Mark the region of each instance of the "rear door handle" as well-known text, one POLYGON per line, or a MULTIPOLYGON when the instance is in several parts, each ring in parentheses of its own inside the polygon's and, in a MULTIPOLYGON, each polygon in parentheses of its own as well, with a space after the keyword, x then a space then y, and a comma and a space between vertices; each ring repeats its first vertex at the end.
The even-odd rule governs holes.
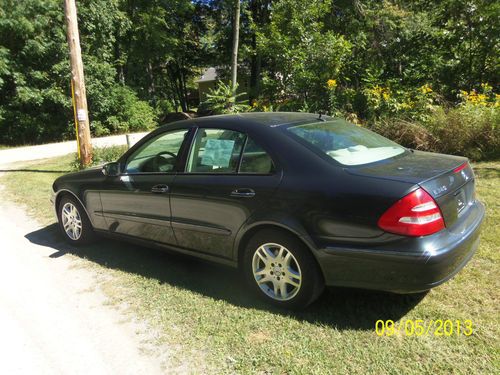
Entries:
POLYGON ((255 194, 254 190, 247 188, 240 188, 231 192, 230 196, 235 197, 237 197, 250 198, 255 196, 255 194))
POLYGON ((162 184, 160 185, 156 185, 152 187, 151 192, 154 193, 159 194, 168 193, 169 189, 170 188, 166 185, 162 185, 162 184))

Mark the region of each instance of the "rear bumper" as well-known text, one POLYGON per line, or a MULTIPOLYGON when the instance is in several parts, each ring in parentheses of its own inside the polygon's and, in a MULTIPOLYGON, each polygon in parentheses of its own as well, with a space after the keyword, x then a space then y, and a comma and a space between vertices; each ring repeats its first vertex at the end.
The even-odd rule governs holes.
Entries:
POLYGON ((400 293, 413 293, 428 290, 449 280, 464 267, 474 254, 479 244, 479 236, 485 213, 484 207, 480 202, 476 201, 460 224, 431 236, 416 238, 406 238, 388 243, 375 249, 328 246, 320 250, 317 257, 324 274, 326 284, 332 286, 345 286, 381 290, 400 293))

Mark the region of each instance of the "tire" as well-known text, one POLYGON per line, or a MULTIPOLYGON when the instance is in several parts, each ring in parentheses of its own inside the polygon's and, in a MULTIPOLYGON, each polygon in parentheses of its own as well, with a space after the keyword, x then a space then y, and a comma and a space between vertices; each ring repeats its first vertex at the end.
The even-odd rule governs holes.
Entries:
POLYGON ((251 290, 267 302, 278 307, 295 310, 304 308, 317 299, 325 288, 322 274, 316 261, 309 249, 296 237, 283 231, 271 229, 265 229, 255 234, 247 243, 244 252, 242 265, 246 281, 251 290))
POLYGON ((88 217, 85 211, 79 202, 74 198, 66 194, 60 201, 58 207, 58 216, 59 226, 66 241, 71 244, 77 246, 88 244, 95 240, 95 233, 88 217))

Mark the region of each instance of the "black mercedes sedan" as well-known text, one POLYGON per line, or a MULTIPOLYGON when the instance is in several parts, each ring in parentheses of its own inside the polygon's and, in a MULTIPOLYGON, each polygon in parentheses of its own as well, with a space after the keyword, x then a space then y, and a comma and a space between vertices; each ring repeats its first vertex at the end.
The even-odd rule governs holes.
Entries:
POLYGON ((286 308, 299 308, 308 305, 320 295, 325 285, 365 288, 404 293, 425 291, 450 279, 470 260, 478 245, 480 229, 485 210, 475 196, 474 175, 467 158, 410 150, 366 129, 336 118, 304 113, 250 113, 246 114, 208 117, 177 122, 158 128, 129 149, 117 162, 60 177, 53 184, 53 201, 62 233, 69 242, 76 245, 88 243, 99 233, 120 237, 148 245, 172 250, 240 268, 251 289, 267 301, 286 308))

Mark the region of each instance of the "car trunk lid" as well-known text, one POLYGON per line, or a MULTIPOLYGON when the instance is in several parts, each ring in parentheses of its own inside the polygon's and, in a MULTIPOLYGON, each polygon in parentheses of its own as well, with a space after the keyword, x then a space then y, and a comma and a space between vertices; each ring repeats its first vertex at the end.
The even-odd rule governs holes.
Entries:
POLYGON ((351 174, 392 180, 402 182, 413 183, 425 189, 436 201, 440 208, 447 227, 451 227, 475 200, 474 174, 466 158, 418 151, 409 151, 403 155, 366 166, 345 168, 347 172, 351 174))

